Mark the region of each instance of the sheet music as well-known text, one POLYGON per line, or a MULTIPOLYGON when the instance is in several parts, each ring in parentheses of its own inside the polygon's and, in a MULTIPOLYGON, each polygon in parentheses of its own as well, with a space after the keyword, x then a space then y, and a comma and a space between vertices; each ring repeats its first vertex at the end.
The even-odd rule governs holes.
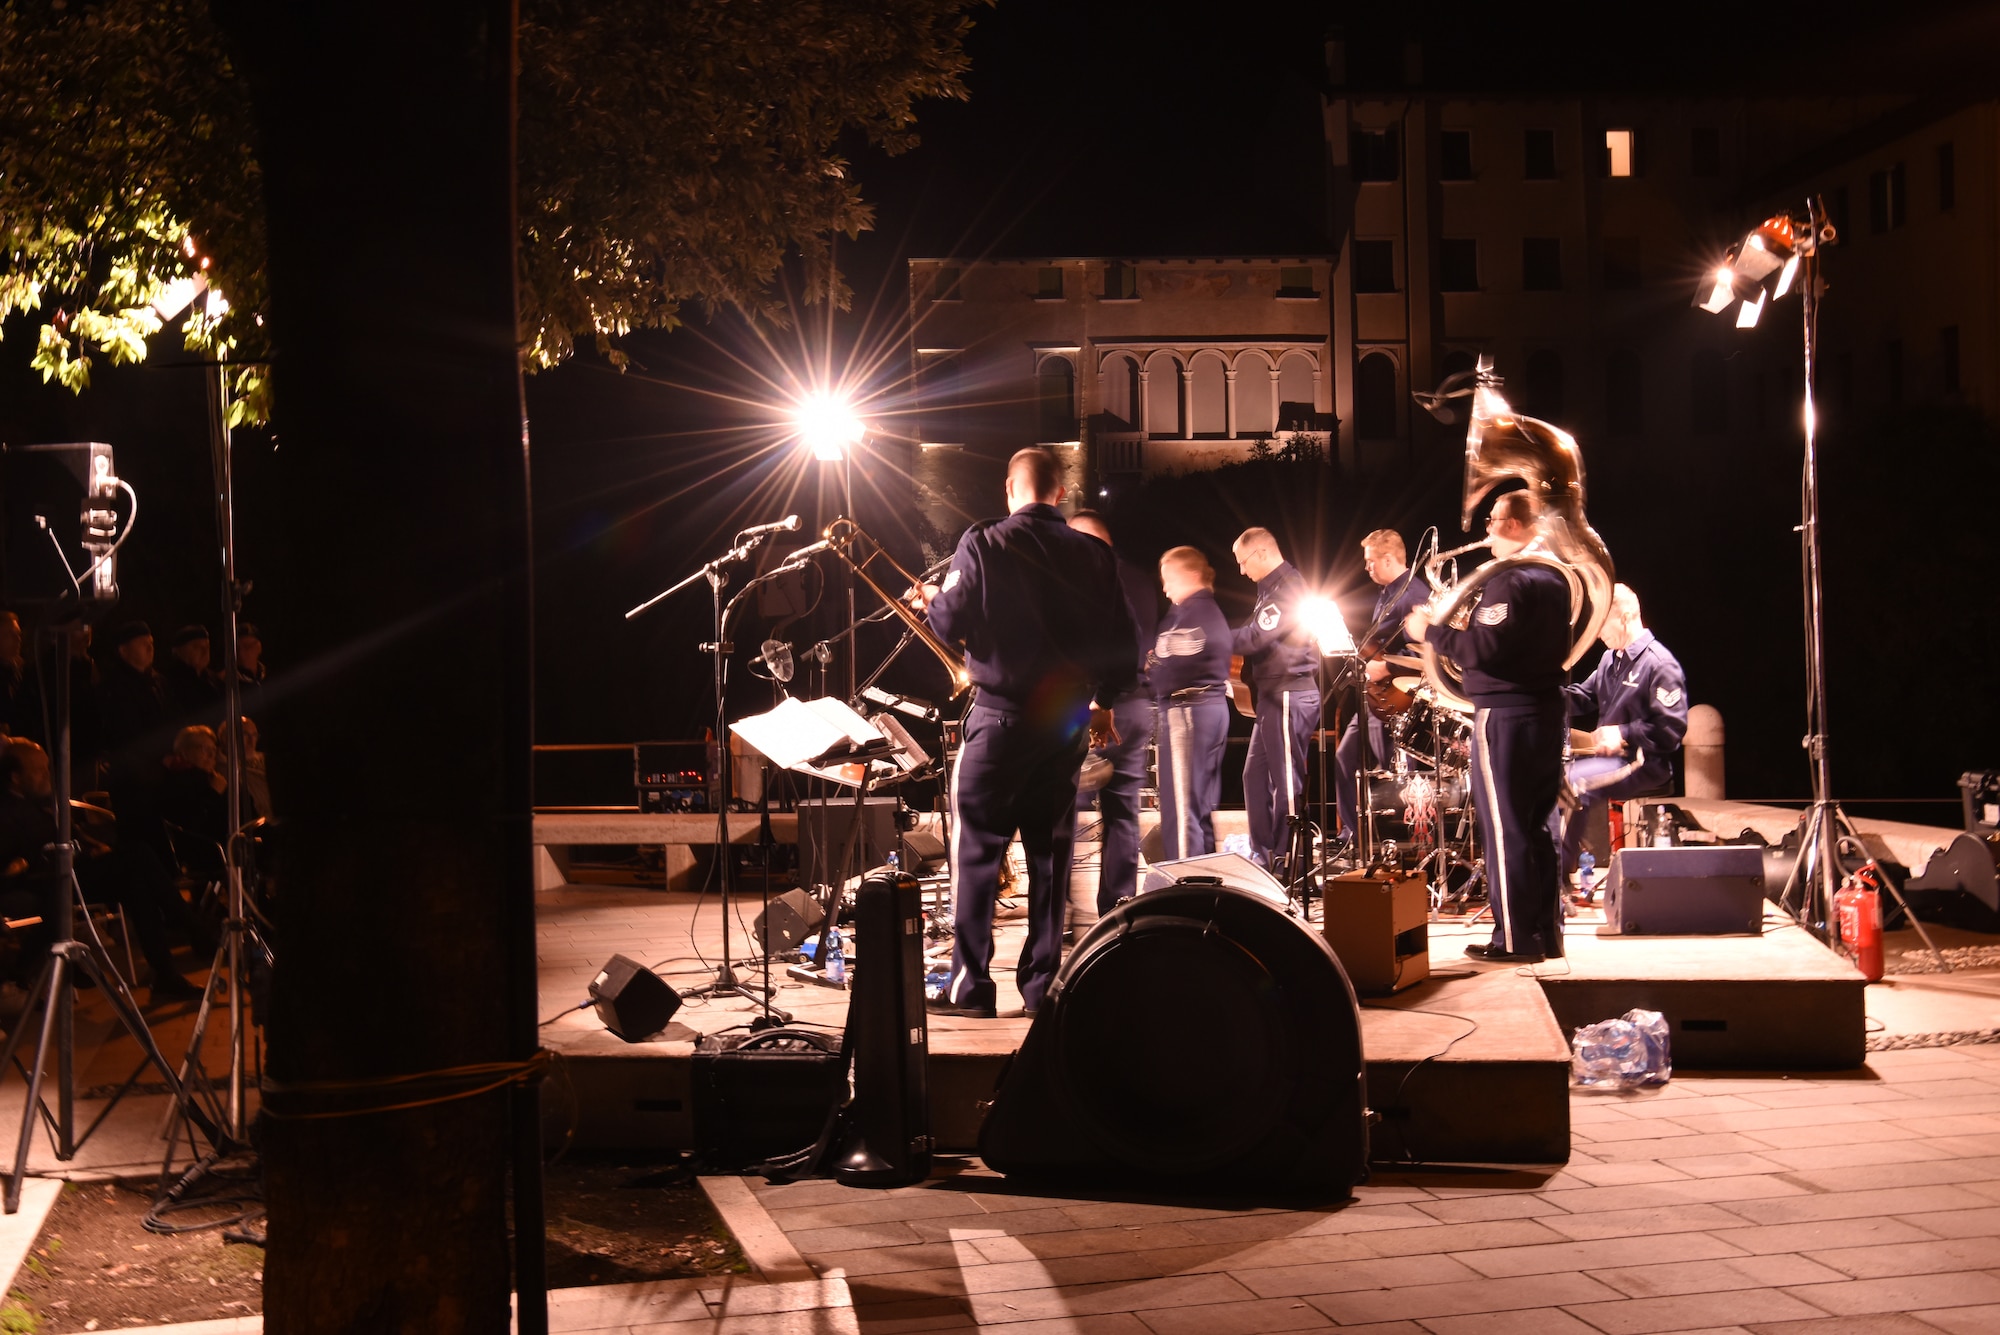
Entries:
POLYGON ((787 697, 776 709, 732 723, 730 730, 778 766, 851 787, 860 785, 867 773, 864 763, 846 763, 821 767, 810 763, 837 749, 882 742, 884 735, 843 701, 830 697, 807 701, 787 697))

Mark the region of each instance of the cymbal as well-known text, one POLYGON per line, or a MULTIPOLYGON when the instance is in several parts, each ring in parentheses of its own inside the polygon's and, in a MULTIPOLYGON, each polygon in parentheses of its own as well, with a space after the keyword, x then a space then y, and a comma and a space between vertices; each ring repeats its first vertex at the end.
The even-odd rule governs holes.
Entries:
POLYGON ((1413 692, 1423 685, 1423 680, 1422 676, 1396 676, 1389 679, 1396 689, 1406 692, 1413 692))
POLYGON ((1423 663, 1420 656, 1412 655, 1383 654, 1380 660, 1385 664, 1421 670, 1423 663))

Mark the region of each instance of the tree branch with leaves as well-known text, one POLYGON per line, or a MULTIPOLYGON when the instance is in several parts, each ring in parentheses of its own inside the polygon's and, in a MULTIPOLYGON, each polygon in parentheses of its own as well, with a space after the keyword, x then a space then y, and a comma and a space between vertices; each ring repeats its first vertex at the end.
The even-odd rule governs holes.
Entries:
MULTIPOLYGON (((913 147, 918 103, 966 97, 964 41, 981 0, 523 0, 519 36, 519 260, 522 359, 530 371, 560 365, 581 341, 621 367, 620 337, 640 328, 674 328, 685 304, 783 318, 772 284, 788 259, 802 264, 809 300, 848 301, 832 256, 835 235, 855 236, 874 222, 842 146, 865 141, 893 154, 913 147)), ((31 364, 77 393, 89 385, 92 363, 141 361, 149 340, 176 322, 186 348, 239 363, 231 415, 240 422, 268 416, 266 359, 282 362, 282 336, 269 325, 261 183, 250 103, 205 0, 0 0, 0 335, 13 315, 38 317, 31 364), (210 293, 172 314, 191 281, 210 293)))

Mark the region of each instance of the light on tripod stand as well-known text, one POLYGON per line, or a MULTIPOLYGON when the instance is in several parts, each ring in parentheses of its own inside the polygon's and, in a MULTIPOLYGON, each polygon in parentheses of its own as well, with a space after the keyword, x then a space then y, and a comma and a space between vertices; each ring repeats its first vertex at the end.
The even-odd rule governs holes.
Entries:
POLYGON ((835 462, 845 459, 849 450, 861 441, 866 429, 849 400, 842 396, 822 391, 808 395, 797 404, 792 415, 799 438, 818 461, 835 462))

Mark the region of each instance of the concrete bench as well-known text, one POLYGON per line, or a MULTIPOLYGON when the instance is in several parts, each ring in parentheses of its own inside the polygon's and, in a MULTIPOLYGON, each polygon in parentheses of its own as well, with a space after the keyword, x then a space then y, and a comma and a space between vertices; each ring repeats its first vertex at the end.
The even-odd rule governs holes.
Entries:
MULTIPOLYGON (((697 890, 695 847, 717 845, 717 821, 714 813, 645 813, 629 809, 599 811, 571 811, 535 812, 533 819, 537 892, 565 884, 570 866, 568 848, 579 845, 617 845, 664 847, 667 889, 697 890)), ((727 819, 729 843, 755 845, 761 819, 757 813, 731 813, 727 819)), ((771 813, 772 836, 780 845, 797 842, 797 816, 789 812, 771 813)))

